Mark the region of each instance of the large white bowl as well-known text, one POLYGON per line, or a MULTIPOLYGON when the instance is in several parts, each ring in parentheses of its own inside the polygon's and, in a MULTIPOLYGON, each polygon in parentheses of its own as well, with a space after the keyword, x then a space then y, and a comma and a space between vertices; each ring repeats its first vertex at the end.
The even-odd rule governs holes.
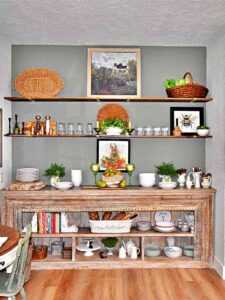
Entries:
POLYGON ((172 246, 174 247, 165 247, 164 250, 164 254, 169 257, 172 258, 176 258, 181 256, 182 254, 182 249, 178 247, 172 246))
POLYGON ((176 225, 172 222, 156 222, 156 226, 166 228, 172 228, 170 227, 174 228, 175 226, 176 225))
POLYGON ((200 136, 207 136, 209 133, 209 129, 197 129, 197 134, 200 136))
POLYGON ((122 129, 118 127, 110 127, 106 129, 106 134, 109 135, 120 135, 122 133, 122 129))
POLYGON ((159 187, 163 189, 173 189, 177 187, 177 182, 159 182, 159 187))
POLYGON ((139 182, 140 186, 148 188, 149 187, 153 187, 155 185, 155 181, 146 181, 148 180, 144 181, 140 180, 139 182))
POLYGON ((54 182, 54 187, 60 190, 67 190, 71 188, 72 188, 73 184, 72 182, 56 182, 55 184, 54 182))
POLYGON ((139 176, 139 182, 142 187, 153 187, 155 184, 155 173, 140 173, 139 176))

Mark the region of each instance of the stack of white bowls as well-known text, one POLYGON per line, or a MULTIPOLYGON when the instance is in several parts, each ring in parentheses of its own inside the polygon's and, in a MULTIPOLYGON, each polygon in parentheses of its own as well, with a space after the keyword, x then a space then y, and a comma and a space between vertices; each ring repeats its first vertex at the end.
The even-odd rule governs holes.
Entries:
POLYGON ((19 168, 21 169, 17 169, 16 179, 17 181, 30 182, 38 181, 39 179, 39 169, 33 168, 19 168))
POLYGON ((172 232, 176 230, 176 227, 174 223, 172 222, 156 222, 155 227, 156 230, 162 232, 172 232))
POLYGON ((75 187, 79 187, 81 185, 82 181, 82 170, 71 170, 71 180, 73 184, 75 187))
POLYGON ((156 184, 155 183, 156 178, 155 173, 140 173, 139 176, 139 184, 143 187, 152 187, 156 184))

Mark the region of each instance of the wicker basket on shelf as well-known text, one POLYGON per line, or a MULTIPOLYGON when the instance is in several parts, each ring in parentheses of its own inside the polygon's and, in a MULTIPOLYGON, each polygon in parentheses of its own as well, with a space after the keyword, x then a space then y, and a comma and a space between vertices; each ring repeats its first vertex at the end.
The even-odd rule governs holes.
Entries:
POLYGON ((204 98, 206 97, 208 93, 208 89, 204 86, 193 82, 193 77, 191 73, 189 72, 188 72, 184 74, 183 79, 185 79, 187 75, 188 77, 189 75, 190 80, 188 84, 174 87, 168 88, 166 90, 168 97, 177 98, 204 98))

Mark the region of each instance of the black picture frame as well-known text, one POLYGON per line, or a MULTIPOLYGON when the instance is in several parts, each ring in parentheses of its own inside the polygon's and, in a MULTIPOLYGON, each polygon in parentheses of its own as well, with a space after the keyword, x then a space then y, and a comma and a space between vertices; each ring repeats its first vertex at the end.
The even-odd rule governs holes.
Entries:
MULTIPOLYGON (((128 139, 113 139, 107 138, 109 139, 98 139, 97 142, 97 159, 96 159, 98 164, 100 163, 102 156, 102 152, 104 152, 104 150, 102 150, 102 148, 105 143, 106 146, 104 147, 108 147, 108 145, 112 144, 116 144, 118 149, 118 145, 121 145, 120 147, 120 149, 122 145, 123 143, 125 147, 127 147, 125 153, 126 157, 126 163, 130 163, 130 140, 128 139)), ((100 167, 100 172, 104 172, 105 168, 101 166, 100 167)), ((117 168, 117 169, 123 171, 121 172, 126 172, 126 169, 117 168)))
POLYGON ((176 125, 176 117, 179 116, 179 112, 183 112, 182 114, 182 118, 178 118, 178 124, 182 132, 182 135, 186 135, 188 136, 195 135, 197 126, 201 126, 204 125, 204 108, 202 107, 170 107, 170 131, 171 135, 173 135, 173 131, 176 125), (191 112, 195 113, 195 117, 199 114, 197 118, 197 120, 191 119, 190 118, 191 112), (185 121, 184 119, 184 115, 188 116, 185 121), (187 125, 184 125, 184 121, 187 124, 187 125), (190 130, 193 128, 193 131, 190 130), (190 120, 192 123, 190 124, 190 120), (187 114, 184 113, 187 112, 187 114))

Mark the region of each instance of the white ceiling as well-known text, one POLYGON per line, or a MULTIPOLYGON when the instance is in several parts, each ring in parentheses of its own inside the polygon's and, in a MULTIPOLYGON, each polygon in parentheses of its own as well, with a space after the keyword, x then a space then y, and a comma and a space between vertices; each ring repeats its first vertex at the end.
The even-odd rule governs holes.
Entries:
POLYGON ((225 31, 225 0, 0 0, 0 34, 6 38, 13 44, 54 44, 87 45, 206 45, 212 36, 220 32, 225 31))

